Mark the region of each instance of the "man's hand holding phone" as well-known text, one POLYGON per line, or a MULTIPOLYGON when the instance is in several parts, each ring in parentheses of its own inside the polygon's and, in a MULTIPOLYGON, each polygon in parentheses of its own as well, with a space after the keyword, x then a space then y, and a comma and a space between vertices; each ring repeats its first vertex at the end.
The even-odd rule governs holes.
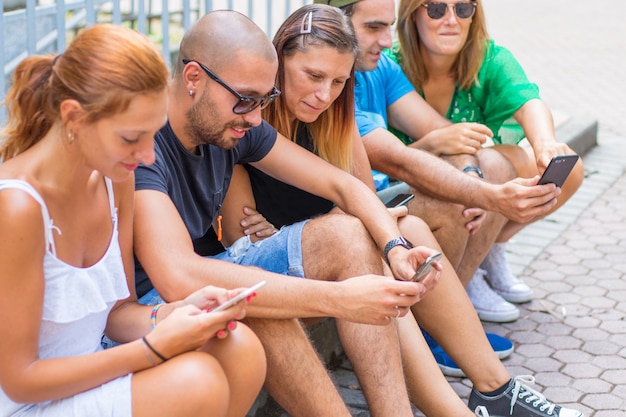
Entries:
POLYGON ((438 261, 443 256, 440 252, 424 246, 418 246, 407 252, 412 266, 409 274, 404 274, 404 270, 400 274, 397 269, 391 268, 396 279, 412 282, 418 282, 424 286, 424 293, 435 287, 440 275, 439 273, 442 269, 442 264, 438 261))
POLYGON ((561 155, 553 157, 538 182, 538 185, 553 183, 558 187, 562 187, 567 178, 578 160, 579 156, 575 154, 568 155, 561 155))
POLYGON ((438 261, 442 258, 442 254, 440 251, 429 256, 425 260, 418 268, 411 281, 420 282, 434 269, 438 271, 442 269, 441 265, 438 261))

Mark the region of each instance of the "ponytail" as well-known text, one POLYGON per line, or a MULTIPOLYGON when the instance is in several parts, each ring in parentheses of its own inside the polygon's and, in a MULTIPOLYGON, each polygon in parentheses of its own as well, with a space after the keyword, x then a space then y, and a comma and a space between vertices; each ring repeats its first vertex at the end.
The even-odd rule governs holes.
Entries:
POLYGON ((4 102, 8 115, 8 122, 2 133, 3 140, 0 147, 0 158, 5 161, 13 157, 34 145, 49 131, 54 122, 56 115, 49 114, 50 84, 49 80, 52 74, 53 56, 33 56, 25 59, 19 64, 12 76, 12 85, 7 94, 4 102))
POLYGON ((101 119, 123 112, 137 95, 166 90, 168 81, 168 70, 158 50, 146 37, 131 29, 107 24, 99 24, 83 30, 60 56, 30 56, 19 64, 13 75, 13 84, 8 93, 5 102, 9 117, 7 126, 2 135, 5 139, 0 148, 0 158, 7 160, 28 149, 42 139, 54 125, 61 122, 60 108, 63 101, 70 99, 80 103, 85 113, 83 119, 84 123, 94 123, 101 119))

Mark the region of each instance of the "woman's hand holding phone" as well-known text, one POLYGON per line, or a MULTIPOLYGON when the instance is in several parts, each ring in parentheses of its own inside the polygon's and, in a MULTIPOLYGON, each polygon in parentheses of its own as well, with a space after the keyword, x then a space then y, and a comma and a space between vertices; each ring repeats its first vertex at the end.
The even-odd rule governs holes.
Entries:
MULTIPOLYGON (((181 303, 166 316, 159 320, 157 326, 145 336, 149 341, 150 345, 164 357, 168 359, 183 353, 196 350, 204 345, 213 338, 222 338, 228 336, 228 330, 234 330, 236 326, 235 317, 240 318, 244 316, 245 307, 243 303, 234 306, 230 309, 220 312, 207 314, 205 310, 201 309, 194 305, 181 303)), ((216 289, 224 293, 225 289, 216 289)))
POLYGON ((412 281, 419 282, 423 280, 433 269, 440 271, 442 266, 438 262, 442 256, 442 252, 438 252, 431 255, 420 265, 416 271, 415 275, 413 276, 412 281))

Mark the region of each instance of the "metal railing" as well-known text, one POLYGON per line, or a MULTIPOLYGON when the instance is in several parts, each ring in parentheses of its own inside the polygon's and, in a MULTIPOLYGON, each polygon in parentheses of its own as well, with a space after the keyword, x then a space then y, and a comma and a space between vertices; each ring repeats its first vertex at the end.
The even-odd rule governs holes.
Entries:
MULTIPOLYGON (((0 65, 3 69, 3 75, 0 79, 0 91, 3 100, 10 81, 10 76, 20 61, 29 55, 47 53, 60 53, 80 29, 98 23, 110 23, 129 26, 145 34, 158 45, 168 65, 176 55, 178 44, 186 29, 205 13, 212 10, 223 9, 236 10, 250 17, 271 37, 279 26, 291 12, 312 0, 136 0, 117 0, 113 1, 95 0, 56 1, 50 0, 21 0, 22 6, 12 11, 5 11, 5 5, 8 1, 0 0, 0 8, 4 11, 0 23, 0 65)), ((3 106, 0 110, 0 124, 5 116, 5 110, 3 106)))

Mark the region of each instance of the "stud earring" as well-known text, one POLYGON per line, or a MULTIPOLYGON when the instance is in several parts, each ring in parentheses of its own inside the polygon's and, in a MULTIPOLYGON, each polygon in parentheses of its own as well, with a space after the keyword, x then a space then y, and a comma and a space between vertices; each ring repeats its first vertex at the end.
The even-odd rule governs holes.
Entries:
POLYGON ((75 137, 73 132, 69 132, 67 133, 68 143, 71 144, 74 142, 75 137))
POLYGON ((194 96, 194 91, 193 90, 189 90, 189 96, 192 97, 194 96))

